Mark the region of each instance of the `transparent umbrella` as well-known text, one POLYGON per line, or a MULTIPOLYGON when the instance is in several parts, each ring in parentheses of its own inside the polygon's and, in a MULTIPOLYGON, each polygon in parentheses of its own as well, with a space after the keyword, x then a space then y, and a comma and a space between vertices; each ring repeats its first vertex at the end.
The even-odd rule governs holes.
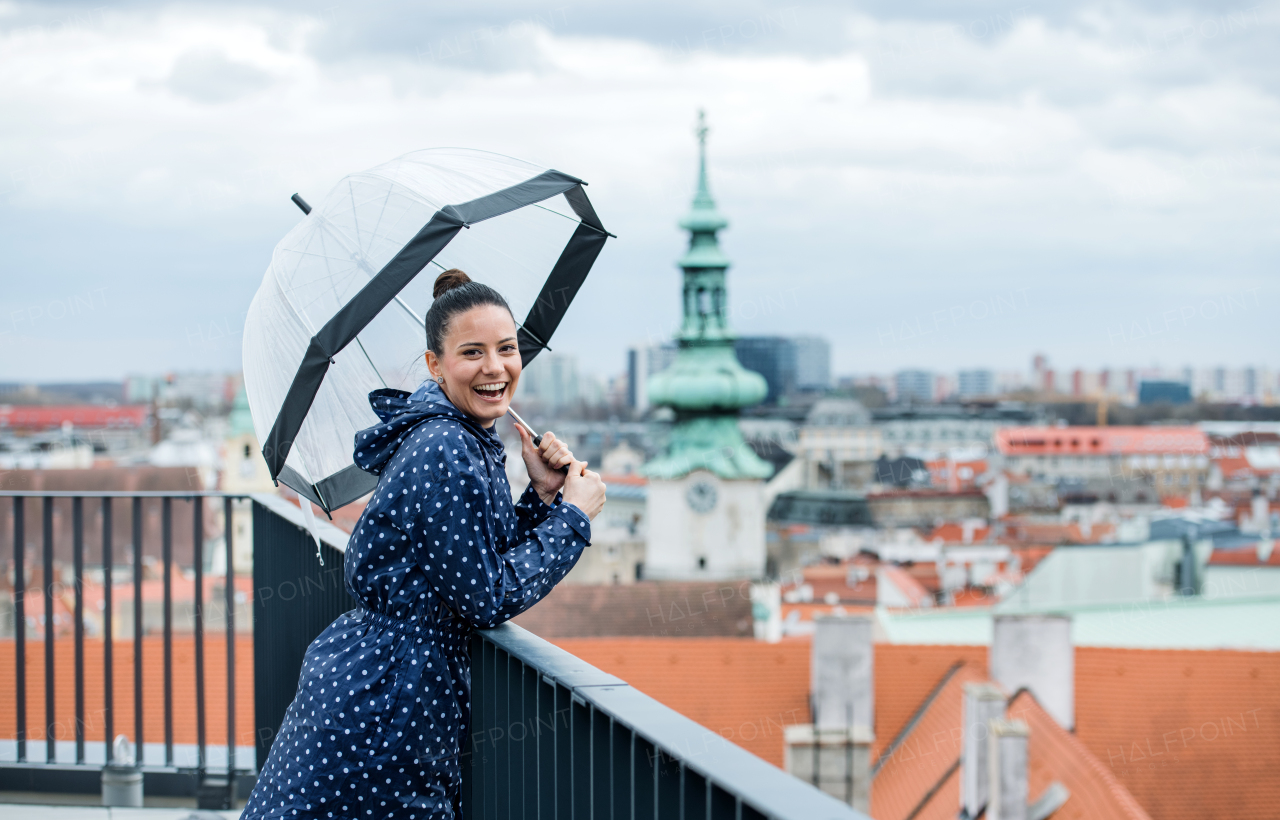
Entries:
POLYGON ((608 237, 577 177, 501 155, 466 149, 448 148, 417 151, 343 179, 314 210, 294 196, 307 215, 279 243, 246 317, 243 348, 245 386, 256 431, 272 477, 329 512, 373 490, 377 479, 352 464, 354 434, 378 421, 368 405, 368 392, 382 388, 414 389, 426 378, 423 316, 430 304, 434 272, 457 267, 506 296, 517 319, 519 347, 525 365, 546 347, 608 237))

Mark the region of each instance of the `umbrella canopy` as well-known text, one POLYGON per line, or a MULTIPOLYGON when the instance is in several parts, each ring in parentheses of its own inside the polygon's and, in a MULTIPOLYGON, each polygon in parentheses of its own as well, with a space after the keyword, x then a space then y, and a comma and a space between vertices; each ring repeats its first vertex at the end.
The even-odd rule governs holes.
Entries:
POLYGON ((378 422, 367 401, 370 391, 386 387, 412 390, 426 379, 424 315, 431 302, 435 273, 455 267, 504 294, 517 318, 519 349, 526 365, 547 345, 608 237, 578 178, 493 153, 453 148, 416 151, 345 179, 280 242, 246 316, 243 349, 244 380, 254 425, 272 476, 329 512, 373 490, 378 479, 352 464, 354 433, 378 422))

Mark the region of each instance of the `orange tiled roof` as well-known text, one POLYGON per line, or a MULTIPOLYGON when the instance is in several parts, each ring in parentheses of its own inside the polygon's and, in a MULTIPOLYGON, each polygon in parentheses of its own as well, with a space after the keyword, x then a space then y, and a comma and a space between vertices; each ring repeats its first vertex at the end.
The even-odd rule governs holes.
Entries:
POLYGON ((69 422, 77 428, 99 429, 104 428, 138 428, 144 425, 150 413, 150 407, 146 405, 124 405, 112 407, 93 405, 22 406, 0 405, 0 427, 28 430, 41 430, 56 429, 69 422))
MULTIPOLYGON (((901 820, 926 817, 955 818, 959 805, 959 769, 963 732, 963 685, 987 679, 984 672, 965 664, 950 677, 885 761, 871 784, 871 814, 878 820, 901 820)), ((1023 691, 1008 705, 1008 718, 1025 721, 1030 729, 1028 744, 1028 783, 1030 800, 1036 799, 1052 782, 1060 782, 1070 791, 1070 798, 1053 816, 1057 820, 1151 820, 1146 812, 1114 775, 1076 738, 1057 724, 1029 694, 1023 691)))
POLYGON ((1150 816, 1134 797, 1106 766, 1076 736, 1062 728, 1038 703, 1033 696, 1024 691, 1014 698, 1008 708, 1009 717, 1028 724, 1028 784, 1029 799, 1035 801, 1053 781, 1061 782, 1070 792, 1070 799, 1052 815, 1055 820, 1105 820, 1109 818, 1126 818, 1130 820, 1150 820, 1150 816))
POLYGON ((928 696, 954 666, 966 663, 978 669, 986 669, 988 651, 986 646, 905 645, 876 643, 874 649, 875 744, 872 751, 873 760, 900 733, 928 696))
POLYGON ((902 567, 886 564, 881 567, 886 579, 899 589, 901 593, 911 601, 913 606, 931 605, 933 596, 916 577, 902 567))
POLYGON ((599 668, 626 680, 630 685, 778 767, 783 766, 783 726, 809 722, 810 640, 799 640, 770 644, 748 639, 722 638, 588 638, 552 640, 555 644, 599 668))
POLYGON ((1280 653, 1268 652, 1120 649, 1095 647, 1076 650, 1077 736, 1153 816, 1166 820, 1276 817, 1280 806, 1280 662, 1280 653))
POLYGON ((1215 549, 1212 553, 1208 563, 1212 566, 1269 566, 1280 567, 1280 549, 1273 548, 1266 562, 1260 562, 1258 558, 1257 549, 1253 547, 1248 547, 1237 549, 1215 549))
POLYGON ((1041 544, 1083 544, 1094 543, 1115 533, 1115 524, 1110 522, 1099 522, 1092 525, 1088 535, 1084 534, 1078 522, 1050 522, 1019 520, 1015 519, 1006 523, 1006 539, 1018 542, 1029 542, 1041 544))
MULTIPOLYGON (((175 635, 172 639, 174 742, 192 745, 197 741, 194 637, 175 635)), ((207 743, 214 745, 226 744, 226 645, 224 637, 207 635, 204 642, 207 743)), ((158 742, 164 738, 163 637, 144 637, 142 644, 144 708, 144 742, 158 742)), ((248 636, 235 639, 236 744, 240 746, 254 746, 254 711, 253 640, 248 636)), ((56 736, 64 741, 74 739, 75 696, 74 641, 60 639, 54 643, 54 665, 56 736)), ((86 639, 84 643, 86 742, 103 742, 105 733, 103 641, 86 639)), ((116 734, 124 733, 134 739, 133 640, 113 641, 114 710, 113 727, 116 734)), ((28 740, 44 740, 45 728, 43 641, 27 641, 26 686, 28 740)), ((16 702, 10 695, 0 700, 0 738, 16 737, 16 702)), ((10 688, 15 678, 14 641, 0 641, 0 679, 10 688)))
MULTIPOLYGON (((877 820, 903 820, 913 815, 931 789, 944 779, 961 754, 963 684, 985 680, 985 675, 967 663, 951 674, 915 724, 892 751, 885 755, 872 782, 870 813, 877 820)), ((958 807, 958 797, 946 801, 954 814, 958 807)), ((943 795, 935 795, 933 801, 940 801, 943 795)), ((926 702, 923 697, 917 707, 926 702)))
POLYGON ((1026 545, 1009 545, 1012 552, 1019 558, 1020 568, 1024 575, 1029 573, 1056 548, 1052 545, 1034 544, 1026 545))
POLYGON ((964 538, 964 525, 960 522, 944 522, 936 527, 924 537, 926 541, 940 540, 945 544, 981 543, 989 537, 992 529, 988 526, 980 526, 973 528, 970 541, 966 542, 964 538))
POLYGON ((1007 427, 996 430, 995 441, 998 450, 1004 455, 1120 455, 1170 453, 1186 455, 1203 455, 1209 453, 1209 439, 1205 433, 1194 427, 1117 427, 1007 427))

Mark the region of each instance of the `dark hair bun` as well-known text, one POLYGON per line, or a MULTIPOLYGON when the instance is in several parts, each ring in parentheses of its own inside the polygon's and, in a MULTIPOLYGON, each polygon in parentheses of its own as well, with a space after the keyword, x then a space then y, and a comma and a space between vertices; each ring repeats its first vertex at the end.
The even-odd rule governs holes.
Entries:
POLYGON ((433 288, 433 299, 438 299, 446 292, 472 282, 469 276, 463 270, 452 268, 441 273, 436 279, 433 288))

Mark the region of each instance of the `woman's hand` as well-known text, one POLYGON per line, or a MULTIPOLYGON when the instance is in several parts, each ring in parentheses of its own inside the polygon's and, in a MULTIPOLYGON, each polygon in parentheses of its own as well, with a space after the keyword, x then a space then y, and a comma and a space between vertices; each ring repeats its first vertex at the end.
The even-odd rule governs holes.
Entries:
POLYGON ((606 500, 606 486, 599 474, 586 469, 586 462, 573 461, 564 480, 563 501, 575 505, 592 521, 600 513, 606 500))
POLYGON ((567 446, 550 432, 543 435, 540 443, 536 448, 529 433, 520 425, 516 424, 516 428, 522 440, 522 456, 532 485, 544 503, 553 504, 556 495, 564 487, 566 475, 559 469, 573 463, 573 457, 567 446))

